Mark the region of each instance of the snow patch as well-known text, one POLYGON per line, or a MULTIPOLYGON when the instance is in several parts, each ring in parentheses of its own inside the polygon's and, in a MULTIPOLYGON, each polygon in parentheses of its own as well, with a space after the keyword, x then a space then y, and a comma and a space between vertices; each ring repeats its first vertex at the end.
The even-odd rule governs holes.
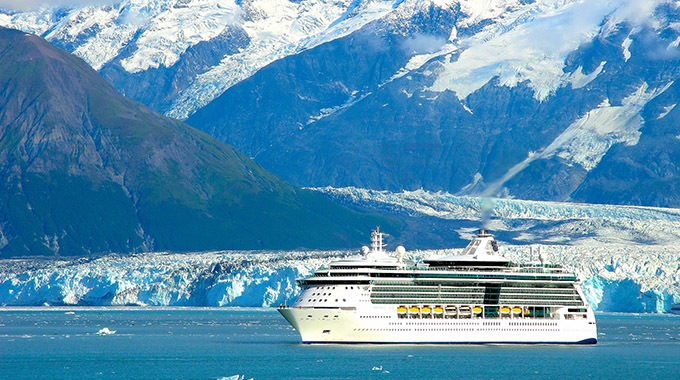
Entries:
POLYGON ((581 65, 571 75, 569 81, 574 89, 576 89, 584 87, 595 79, 602 71, 607 61, 603 61, 594 71, 588 74, 583 74, 581 65))
POLYGON ((607 152, 614 144, 621 143, 628 145, 636 145, 641 134, 638 130, 644 122, 640 112, 647 103, 670 87, 672 82, 662 88, 649 91, 647 84, 643 83, 636 91, 624 99, 621 106, 605 105, 592 110, 571 125, 550 144, 537 158, 546 158, 556 154, 561 158, 579 164, 588 171, 593 169, 607 152))
POLYGON ((635 145, 639 140, 640 134, 639 129, 645 121, 639 113, 646 104, 671 86, 673 81, 661 88, 648 91, 648 85, 644 83, 623 101, 621 106, 611 106, 607 98, 598 107, 588 112, 573 123, 545 148, 537 152, 529 152, 527 158, 510 168, 500 179, 489 185, 482 195, 487 196, 497 196, 503 185, 538 159, 546 159, 556 155, 568 162, 578 164, 588 171, 594 169, 605 154, 614 144, 621 143, 628 145, 635 145))
POLYGON ((567 55, 578 48, 581 44, 592 39, 599 33, 602 20, 615 9, 618 2, 593 0, 579 2, 549 1, 538 1, 514 12, 508 12, 498 22, 487 27, 481 32, 460 42, 462 52, 456 61, 442 63, 442 71, 431 87, 432 91, 454 91, 459 99, 463 99, 496 77, 500 85, 513 87, 525 81, 533 89, 535 98, 541 102, 570 78, 563 71, 565 66, 564 61, 567 55))
POLYGON ((631 53, 629 49, 632 43, 632 40, 629 35, 622 43, 624 60, 625 61, 627 62, 630 58, 631 57, 631 53))
POLYGON ((172 6, 165 6, 162 11, 155 14, 147 21, 150 25, 135 41, 137 48, 131 56, 121 61, 123 68, 129 72, 134 73, 162 66, 171 67, 188 48, 200 42, 209 40, 218 36, 227 26, 241 24, 241 8, 233 1, 212 1, 204 0, 187 2, 180 7, 172 6))
POLYGON ((657 119, 661 119, 666 116, 669 112, 673 110, 677 104, 678 103, 676 103, 669 106, 664 107, 664 111, 657 117, 657 119))

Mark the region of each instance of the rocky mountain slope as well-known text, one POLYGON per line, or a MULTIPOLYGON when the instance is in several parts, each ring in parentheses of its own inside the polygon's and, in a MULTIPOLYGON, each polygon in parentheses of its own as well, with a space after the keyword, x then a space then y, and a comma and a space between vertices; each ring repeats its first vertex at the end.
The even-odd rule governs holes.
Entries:
POLYGON ((85 62, 51 45, 41 37, 0 27, 0 179, 0 255, 85 255, 94 253, 163 250, 180 251, 231 248, 244 249, 353 246, 362 240, 376 223, 390 224, 382 219, 355 213, 337 206, 322 196, 298 189, 282 181, 230 147, 178 121, 162 116, 135 102, 121 96, 85 62))

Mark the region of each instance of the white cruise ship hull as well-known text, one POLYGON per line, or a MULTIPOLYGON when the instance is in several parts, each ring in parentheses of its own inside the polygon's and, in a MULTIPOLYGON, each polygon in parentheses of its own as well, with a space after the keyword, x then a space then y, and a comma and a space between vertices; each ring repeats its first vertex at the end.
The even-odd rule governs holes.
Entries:
POLYGON ((488 344, 593 344, 597 342, 596 324, 591 311, 587 319, 570 320, 516 318, 422 319, 397 318, 394 314, 375 312, 362 312, 352 308, 323 308, 292 307, 277 309, 299 333, 303 343, 379 343, 488 344))

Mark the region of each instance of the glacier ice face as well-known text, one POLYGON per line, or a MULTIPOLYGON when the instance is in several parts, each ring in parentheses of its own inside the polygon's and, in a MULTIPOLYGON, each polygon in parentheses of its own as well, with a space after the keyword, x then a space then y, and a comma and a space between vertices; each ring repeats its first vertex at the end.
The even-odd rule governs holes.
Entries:
POLYGON ((344 255, 344 252, 211 252, 190 254, 167 254, 161 253, 126 256, 111 255, 91 260, 84 259, 51 261, 27 259, 0 261, 0 305, 129 305, 178 306, 269 306, 281 304, 298 294, 294 279, 309 275, 311 271, 329 259, 344 255))
MULTIPOLYGON (((0 261, 0 306, 60 305, 103 306, 135 305, 142 306, 219 306, 270 307, 292 302, 299 293, 295 280, 309 275, 317 268, 339 258, 356 254, 356 252, 326 251, 322 252, 217 252, 182 254, 153 254, 129 256, 108 256, 92 260, 68 260, 50 261, 30 259, 0 261)), ((667 312, 673 303, 680 302, 680 263, 677 253, 679 246, 634 247, 623 245, 610 245, 597 248, 553 245, 543 247, 550 261, 560 263, 575 271, 582 280, 582 288, 589 303, 597 310, 619 312, 667 312)), ((526 261, 530 259, 528 247, 507 246, 500 253, 513 260, 526 261)), ((405 258, 417 260, 433 254, 457 254, 461 249, 419 250, 407 252, 405 258)))
MULTIPOLYGON (((680 257, 678 253, 679 245, 656 245, 648 246, 624 244, 604 244, 591 246, 544 246, 544 250, 548 255, 551 262, 558 263, 573 270, 583 281, 581 285, 587 300, 597 310, 615 312, 668 312, 673 303, 680 302, 680 257)), ((506 247, 504 255, 519 261, 530 260, 528 250, 524 247, 512 246, 506 247)))

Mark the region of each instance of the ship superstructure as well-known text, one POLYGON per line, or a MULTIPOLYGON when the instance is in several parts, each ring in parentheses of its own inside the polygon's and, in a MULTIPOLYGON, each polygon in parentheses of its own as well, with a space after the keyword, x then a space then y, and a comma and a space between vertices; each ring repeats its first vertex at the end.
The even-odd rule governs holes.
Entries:
POLYGON ((498 244, 489 232, 482 229, 459 256, 431 256, 417 264, 403 259, 406 250, 400 246, 391 257, 384 249, 383 234, 377 229, 371 235, 371 248, 363 247, 361 256, 333 262, 326 268, 320 268, 309 277, 297 281, 303 292, 292 306, 279 308, 280 312, 300 334, 304 343, 574 343, 587 344, 597 342, 596 322, 593 311, 586 302, 575 275, 554 264, 548 263, 546 255, 539 251, 539 261, 525 264, 517 264, 498 254, 498 244))

